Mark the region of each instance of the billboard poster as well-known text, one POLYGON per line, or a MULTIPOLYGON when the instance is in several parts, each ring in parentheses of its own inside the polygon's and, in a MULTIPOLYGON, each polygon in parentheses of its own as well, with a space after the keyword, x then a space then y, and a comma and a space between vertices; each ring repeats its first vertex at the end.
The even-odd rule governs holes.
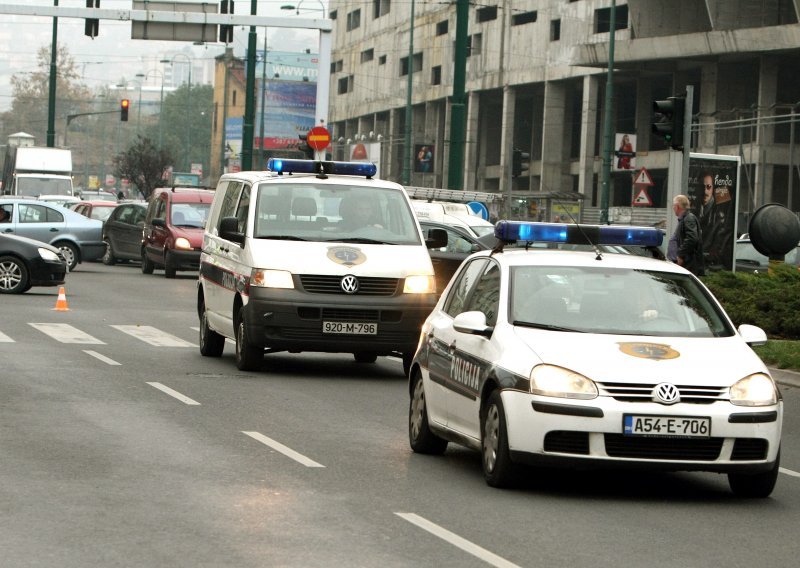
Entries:
MULTIPOLYGON (((295 148, 299 145, 299 134, 305 133, 315 126, 316 96, 316 83, 295 81, 279 81, 267 80, 265 94, 266 113, 261 106, 260 95, 255 120, 255 128, 256 136, 260 138, 263 123, 264 143, 263 147, 268 150, 295 148)), ((260 147, 260 140, 256 140, 255 146, 260 147)), ((259 80, 259 94, 262 85, 259 80)))
POLYGON ((635 170, 636 142, 636 134, 616 133, 615 138, 615 158, 612 163, 614 171, 635 170))
POLYGON ((233 172, 239 171, 240 167, 237 166, 241 157, 243 130, 243 118, 238 117, 234 118, 227 118, 225 125, 225 147, 224 154, 228 168, 224 171, 233 172))
POLYGON ((415 145, 414 164, 414 171, 418 173, 431 173, 434 171, 435 147, 431 144, 415 145))
POLYGON ((740 158, 735 156, 690 153, 687 195, 693 211, 699 219, 701 228, 706 270, 735 270, 734 251, 739 203, 739 178, 740 158))
POLYGON ((255 73, 257 77, 266 76, 269 80, 290 81, 305 81, 317 83, 319 56, 315 53, 277 51, 258 49, 256 53, 256 66, 255 73), (266 71, 262 68, 266 59, 266 71))

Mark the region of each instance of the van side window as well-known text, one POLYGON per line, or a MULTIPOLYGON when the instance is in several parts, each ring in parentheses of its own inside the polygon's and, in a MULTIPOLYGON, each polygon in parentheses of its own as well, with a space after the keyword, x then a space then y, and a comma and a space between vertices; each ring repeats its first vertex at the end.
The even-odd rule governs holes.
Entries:
POLYGON ((219 235, 219 224, 223 218, 228 217, 235 216, 237 204, 239 200, 239 195, 242 188, 242 183, 231 181, 228 184, 223 198, 219 216, 216 220, 216 224, 213 228, 213 235, 219 235))
POLYGON ((154 216, 156 218, 164 220, 166 219, 166 203, 164 199, 158 199, 156 205, 154 216))
POLYGON ((242 190, 240 199, 236 214, 238 221, 238 231, 245 234, 246 230, 247 219, 250 205, 251 185, 245 185, 242 190))

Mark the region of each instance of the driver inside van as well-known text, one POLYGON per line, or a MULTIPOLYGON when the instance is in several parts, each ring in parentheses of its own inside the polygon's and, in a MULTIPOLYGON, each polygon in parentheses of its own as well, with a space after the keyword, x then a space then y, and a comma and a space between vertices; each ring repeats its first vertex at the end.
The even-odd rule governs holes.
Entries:
POLYGON ((342 199, 339 208, 339 212, 342 219, 341 225, 347 229, 354 230, 370 227, 375 228, 384 228, 381 224, 376 221, 377 216, 374 210, 372 201, 358 196, 349 196, 342 199))

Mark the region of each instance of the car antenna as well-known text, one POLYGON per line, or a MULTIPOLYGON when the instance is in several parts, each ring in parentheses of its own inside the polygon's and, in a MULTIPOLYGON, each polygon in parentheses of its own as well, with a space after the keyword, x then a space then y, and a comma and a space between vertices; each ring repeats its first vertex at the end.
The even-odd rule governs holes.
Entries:
POLYGON ((593 247, 596 254, 596 260, 603 260, 602 253, 597 243, 593 242, 589 236, 584 230, 582 226, 574 217, 571 212, 565 207, 561 207, 564 211, 569 217, 572 223, 576 226, 578 230, 585 240, 585 244, 587 244, 593 247))

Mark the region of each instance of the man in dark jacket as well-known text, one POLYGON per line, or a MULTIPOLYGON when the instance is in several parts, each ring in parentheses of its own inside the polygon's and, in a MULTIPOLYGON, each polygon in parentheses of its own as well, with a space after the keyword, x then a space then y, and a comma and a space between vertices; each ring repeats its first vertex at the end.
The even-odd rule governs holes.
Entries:
POLYGON ((697 276, 703 276, 705 271, 702 236, 699 220, 695 214, 689 210, 690 205, 688 197, 684 195, 678 195, 673 200, 673 211, 678 219, 678 224, 668 246, 668 259, 687 269, 697 276))

